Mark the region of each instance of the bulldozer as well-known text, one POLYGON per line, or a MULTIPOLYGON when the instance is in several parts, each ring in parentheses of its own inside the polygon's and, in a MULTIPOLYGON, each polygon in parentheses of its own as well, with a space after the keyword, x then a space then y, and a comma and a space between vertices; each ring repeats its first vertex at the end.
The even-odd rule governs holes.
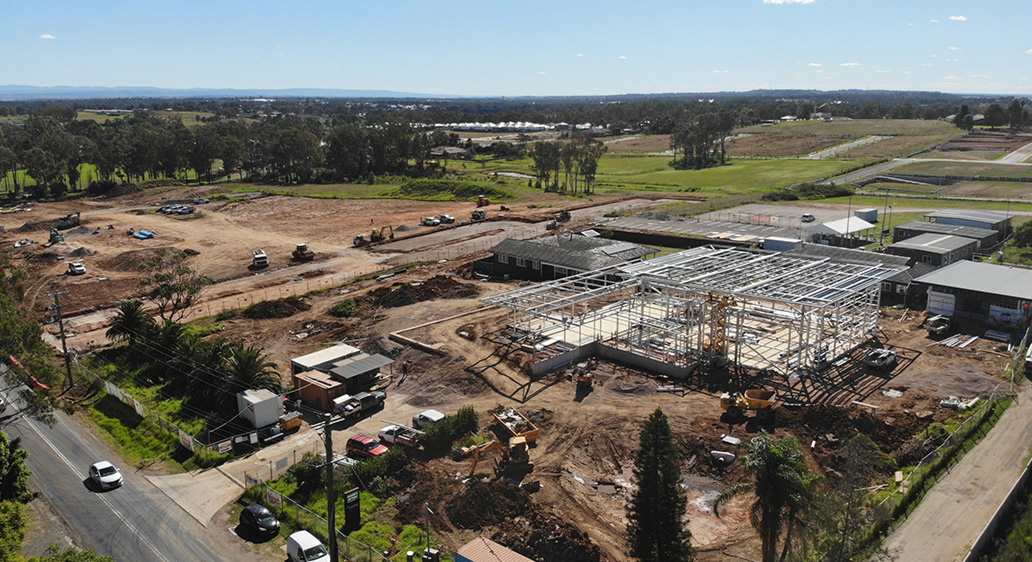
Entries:
POLYGON ((74 227, 80 225, 80 211, 76 211, 61 218, 58 223, 57 228, 62 230, 74 227))
POLYGON ((292 260, 301 262, 306 261, 310 261, 314 259, 315 253, 309 249, 307 243, 297 243, 295 249, 292 253, 292 260))
POLYGON ((482 195, 478 195, 477 206, 477 207, 481 207, 488 206, 492 203, 490 201, 486 196, 482 195))
POLYGON ((469 477, 473 477, 480 459, 482 455, 496 450, 501 455, 495 466, 494 472, 497 478, 518 474, 523 475, 533 470, 533 465, 530 461, 528 444, 524 436, 515 436, 510 439, 508 447, 497 441, 491 441, 473 448, 471 465, 469 477))

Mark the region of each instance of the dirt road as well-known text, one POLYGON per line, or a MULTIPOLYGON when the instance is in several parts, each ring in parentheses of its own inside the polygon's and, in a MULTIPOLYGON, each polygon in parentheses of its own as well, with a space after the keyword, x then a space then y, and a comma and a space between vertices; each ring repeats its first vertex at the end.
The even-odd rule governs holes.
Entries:
POLYGON ((983 439, 931 489, 911 515, 886 541, 886 547, 898 555, 896 559, 911 562, 942 562, 963 560, 971 547, 1023 470, 1028 459, 1027 444, 1032 441, 1032 389, 1026 380, 1020 388, 1017 402, 1008 409, 987 436, 983 439))

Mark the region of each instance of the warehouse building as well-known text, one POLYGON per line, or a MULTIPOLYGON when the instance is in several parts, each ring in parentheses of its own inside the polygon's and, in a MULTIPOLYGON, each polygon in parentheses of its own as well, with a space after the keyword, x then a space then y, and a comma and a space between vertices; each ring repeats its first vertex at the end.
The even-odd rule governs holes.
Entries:
POLYGON ((917 278, 916 282, 927 287, 927 313, 983 321, 992 327, 1014 331, 1026 329, 1029 322, 1029 307, 1032 302, 1032 269, 973 261, 960 261, 917 278))
POLYGON ((988 229, 999 232, 1002 238, 1006 238, 1013 230, 1011 220, 1014 215, 1005 212, 997 211, 961 209, 946 209, 926 214, 925 218, 933 223, 988 229))
POLYGON ((931 234, 950 235, 973 239, 977 241, 977 248, 990 248, 996 245, 1000 240, 1000 233, 995 230, 990 229, 921 221, 913 221, 898 225, 893 228, 893 239, 895 243, 924 234, 931 234))
POLYGON ((945 266, 958 261, 972 259, 977 246, 977 241, 973 239, 950 235, 928 233, 900 241, 886 247, 885 252, 895 255, 907 257, 911 260, 910 264, 919 263, 927 264, 937 267, 945 266))

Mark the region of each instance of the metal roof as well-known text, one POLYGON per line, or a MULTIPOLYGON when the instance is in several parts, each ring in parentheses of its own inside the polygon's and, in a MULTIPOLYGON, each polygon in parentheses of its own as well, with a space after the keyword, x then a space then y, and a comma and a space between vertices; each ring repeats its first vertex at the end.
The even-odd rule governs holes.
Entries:
POLYGON ((909 260, 907 257, 883 253, 879 253, 856 249, 852 249, 820 244, 804 243, 786 253, 832 258, 837 261, 844 261, 857 263, 878 264, 884 264, 892 266, 906 267, 909 260))
POLYGON ((920 235, 897 242, 889 246, 889 248, 896 248, 911 249, 935 253, 944 254, 970 246, 977 246, 977 241, 971 238, 944 234, 930 233, 920 234, 920 235))
POLYGON ((478 537, 460 548, 456 552, 456 558, 460 557, 471 562, 534 562, 533 560, 517 553, 501 545, 483 537, 478 537))
POLYGON ((924 221, 912 221, 907 223, 896 225, 894 229, 900 229, 918 231, 929 233, 948 234, 981 240, 987 238, 998 236, 998 232, 994 230, 981 228, 943 223, 936 223, 924 221))
POLYGON ((984 262, 962 260, 915 279, 915 282, 994 295, 1006 296, 1026 300, 1032 300, 1032 269, 992 264, 984 262))
POLYGON ((526 259, 582 271, 597 269, 620 262, 634 260, 657 252, 653 249, 628 242, 573 235, 560 235, 531 240, 505 239, 490 250, 493 254, 526 259))
POLYGON ((858 217, 848 217, 846 218, 824 223, 804 229, 810 232, 815 232, 820 234, 843 235, 860 232, 874 228, 876 226, 858 217))
POLYGON ((948 218, 968 220, 989 223, 995 223, 1008 220, 1016 215, 1001 211, 961 209, 944 209, 938 211, 932 212, 925 215, 926 218, 948 218))
POLYGON ((329 371, 331 374, 342 379, 348 379, 377 370, 382 367, 393 363, 393 360, 380 354, 375 354, 339 364, 329 371))
POLYGON ((309 354, 292 359, 293 363, 310 369, 358 354, 360 350, 352 346, 341 343, 309 354))

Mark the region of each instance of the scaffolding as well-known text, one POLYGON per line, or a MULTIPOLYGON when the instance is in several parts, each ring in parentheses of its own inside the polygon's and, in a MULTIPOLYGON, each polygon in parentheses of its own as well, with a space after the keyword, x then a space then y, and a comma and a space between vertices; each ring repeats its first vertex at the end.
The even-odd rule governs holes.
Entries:
POLYGON ((642 262, 613 266, 494 295, 482 301, 511 310, 508 334, 533 356, 535 374, 589 355, 600 354, 676 376, 688 376, 701 362, 729 361, 740 367, 789 375, 796 372, 821 369, 871 338, 876 327, 880 282, 902 270, 896 265, 836 261, 828 258, 729 248, 700 247, 642 262))

